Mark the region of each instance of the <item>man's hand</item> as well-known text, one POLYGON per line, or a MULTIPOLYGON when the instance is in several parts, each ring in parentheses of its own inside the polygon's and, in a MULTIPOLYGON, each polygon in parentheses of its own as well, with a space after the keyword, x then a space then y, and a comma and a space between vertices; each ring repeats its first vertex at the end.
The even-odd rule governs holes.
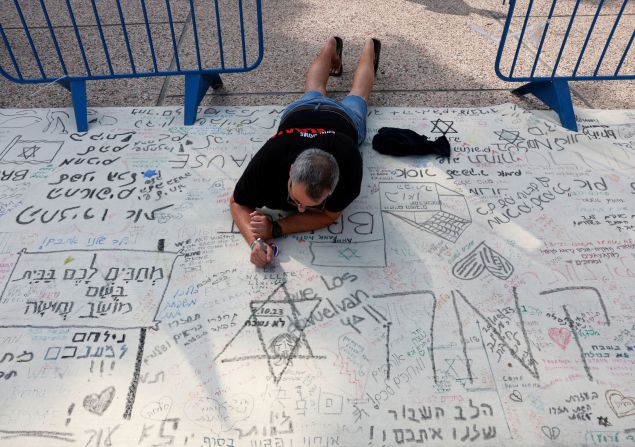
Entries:
POLYGON ((251 252, 250 259, 252 263, 258 267, 263 267, 270 263, 273 258, 274 253, 273 249, 269 244, 256 242, 251 252))
POLYGON ((252 244, 250 259, 253 264, 259 267, 263 267, 270 263, 274 255, 274 251, 272 247, 265 243, 255 242, 256 238, 265 239, 271 238, 271 223, 267 217, 261 213, 256 212, 253 208, 241 205, 234 201, 233 194, 230 199, 230 210, 233 218, 245 240, 248 244, 252 244), (268 235, 264 234, 259 233, 268 233, 268 235), (264 223, 262 219, 266 219, 264 223))
POLYGON ((270 219, 268 216, 257 211, 253 211, 250 215, 250 227, 251 231, 256 238, 267 239, 272 239, 272 224, 270 219))

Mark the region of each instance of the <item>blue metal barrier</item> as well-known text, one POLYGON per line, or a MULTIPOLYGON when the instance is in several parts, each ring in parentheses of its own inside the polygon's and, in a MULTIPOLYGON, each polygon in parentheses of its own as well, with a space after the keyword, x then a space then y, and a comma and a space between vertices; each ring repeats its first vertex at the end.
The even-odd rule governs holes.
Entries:
POLYGON ((4 0, 0 13, 0 73, 8 79, 21 84, 39 84, 58 83, 71 92, 78 132, 87 130, 86 81, 110 79, 184 75, 184 124, 191 125, 195 121, 197 108, 209 87, 216 89, 223 85, 219 74, 243 72, 257 68, 263 57, 263 41, 261 0, 196 0, 158 0, 82 0, 78 2, 69 0, 4 0))
POLYGON ((568 84, 569 81, 635 79, 635 61, 628 58, 635 36, 635 21, 632 14, 624 14, 628 0, 621 0, 618 11, 606 12, 608 1, 600 0, 594 10, 584 14, 580 10, 581 0, 566 2, 554 0, 525 0, 526 8, 516 11, 517 0, 510 0, 509 8, 498 50, 495 67, 498 77, 506 81, 529 82, 512 92, 519 95, 533 94, 558 113, 563 126, 571 130, 578 131, 568 84), (599 31, 598 18, 603 22, 608 33, 599 31), (562 28, 557 29, 557 19, 563 19, 562 28), (532 29, 537 31, 538 36, 528 37, 532 29), (516 25, 514 34, 510 30, 512 24, 516 25), (512 36, 517 38, 515 45, 512 36))

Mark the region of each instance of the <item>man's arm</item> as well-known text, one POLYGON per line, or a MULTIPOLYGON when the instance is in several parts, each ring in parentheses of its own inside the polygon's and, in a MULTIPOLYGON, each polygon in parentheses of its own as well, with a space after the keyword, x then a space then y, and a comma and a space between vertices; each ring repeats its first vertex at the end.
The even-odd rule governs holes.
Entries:
POLYGON ((250 215, 254 210, 253 208, 239 204, 234 199, 233 194, 230 198, 230 209, 233 219, 247 243, 250 246, 256 238, 253 234, 250 228, 250 215))
MULTIPOLYGON (((308 210, 302 213, 297 213, 284 218, 278 219, 277 222, 280 226, 283 235, 314 230, 326 227, 337 220, 342 212, 330 212, 326 210, 320 212, 308 210)), ((272 230, 272 222, 268 216, 258 212, 254 212, 250 214, 250 224, 247 230, 252 234, 254 238, 259 237, 263 239, 269 239, 273 237, 272 230)))
POLYGON ((337 220, 340 216, 342 212, 332 212, 325 210, 321 212, 309 210, 302 213, 297 213, 277 221, 281 228, 283 234, 289 234, 310 231, 326 227, 337 220))
POLYGON ((251 253, 251 262, 260 267, 262 267, 270 262, 273 256, 273 249, 268 245, 266 245, 266 252, 260 244, 252 245, 256 238, 250 228, 251 213, 253 213, 254 209, 247 206, 241 205, 235 201, 233 195, 230 198, 230 209, 233 219, 247 243, 250 247, 253 246, 251 253))

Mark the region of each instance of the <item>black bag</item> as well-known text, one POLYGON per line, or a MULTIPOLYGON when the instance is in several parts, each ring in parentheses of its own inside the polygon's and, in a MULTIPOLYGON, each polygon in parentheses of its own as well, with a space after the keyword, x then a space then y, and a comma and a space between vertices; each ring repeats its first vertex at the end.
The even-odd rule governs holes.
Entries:
POLYGON ((451 155, 451 147, 445 135, 439 137, 435 140, 431 141, 424 135, 420 135, 409 129, 382 127, 373 138, 372 143, 373 149, 385 155, 403 156, 435 154, 447 157, 451 155))

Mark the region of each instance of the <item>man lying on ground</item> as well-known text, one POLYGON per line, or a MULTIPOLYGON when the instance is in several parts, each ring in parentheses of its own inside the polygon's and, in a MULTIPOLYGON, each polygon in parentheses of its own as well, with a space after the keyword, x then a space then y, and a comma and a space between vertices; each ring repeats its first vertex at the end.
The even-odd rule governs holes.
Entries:
POLYGON ((285 109, 277 133, 256 153, 240 178, 230 199, 230 208, 233 218, 251 250, 251 262, 261 268, 273 260, 275 245, 269 241, 283 235, 314 230, 325 227, 337 220, 345 208, 359 195, 362 176, 362 160, 359 148, 366 136, 367 103, 372 89, 378 65, 381 42, 376 39, 367 38, 355 70, 352 87, 348 96, 339 102, 325 96, 329 76, 342 76, 342 38, 330 37, 309 67, 306 77, 304 95, 285 109), (265 212, 269 210, 281 210, 285 216, 275 219, 265 212))

